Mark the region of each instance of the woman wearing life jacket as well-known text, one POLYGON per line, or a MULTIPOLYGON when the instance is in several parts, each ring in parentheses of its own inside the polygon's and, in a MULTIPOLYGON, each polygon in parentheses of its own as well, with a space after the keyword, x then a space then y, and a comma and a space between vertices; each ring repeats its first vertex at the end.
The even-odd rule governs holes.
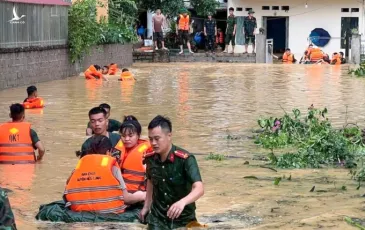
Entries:
POLYGON ((123 213, 127 207, 128 204, 133 204, 145 200, 145 192, 137 192, 132 194, 127 191, 119 167, 115 158, 110 156, 112 145, 111 141, 105 136, 100 135, 92 137, 91 145, 89 149, 81 153, 81 158, 72 174, 68 180, 66 186, 64 193, 64 198, 66 203, 66 207, 70 207, 71 210, 76 212, 87 211, 101 213, 123 213))
POLYGON ((143 163, 143 157, 145 152, 151 147, 149 141, 144 140, 140 139, 142 129, 140 124, 137 119, 133 116, 126 116, 120 130, 121 135, 121 139, 115 148, 121 151, 120 166, 125 183, 129 192, 144 191, 146 190, 145 183, 145 166, 143 163))
POLYGON ((29 109, 42 108, 44 107, 44 102, 43 98, 39 97, 38 98, 37 88, 34 86, 29 86, 27 89, 27 91, 28 97, 24 100, 23 105, 25 109, 29 109))
POLYGON ((137 80, 135 79, 133 74, 126 68, 125 68, 123 69, 122 70, 122 71, 120 79, 117 80, 121 81, 133 81, 137 80))
POLYGON ((84 73, 85 77, 87 80, 94 79, 105 79, 103 80, 108 81, 108 79, 102 74, 102 70, 100 66, 98 65, 91 65, 84 73))
POLYGON ((341 65, 341 57, 338 53, 334 52, 336 53, 333 53, 332 58, 330 64, 333 65, 341 65))

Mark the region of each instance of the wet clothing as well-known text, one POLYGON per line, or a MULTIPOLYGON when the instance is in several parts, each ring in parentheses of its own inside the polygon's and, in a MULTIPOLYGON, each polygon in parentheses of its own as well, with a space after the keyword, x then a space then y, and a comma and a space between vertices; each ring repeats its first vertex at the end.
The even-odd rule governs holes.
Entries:
POLYGON ((160 41, 160 42, 164 40, 163 36, 163 32, 155 32, 154 34, 153 32, 153 37, 154 41, 160 41))
MULTIPOLYGON (((120 128, 122 124, 122 123, 114 119, 109 119, 109 122, 107 131, 110 132, 119 132, 120 128)), ((91 122, 88 122, 87 128, 91 128, 91 122)))
POLYGON ((246 17, 244 21, 244 27, 245 39, 245 43, 246 45, 250 44, 250 43, 254 45, 255 43, 255 35, 253 34, 255 30, 257 27, 257 22, 255 17, 246 17))
POLYGON ((341 58, 341 64, 346 64, 347 62, 345 58, 341 58))
POLYGON ((230 41, 232 44, 232 46, 235 46, 235 35, 231 34, 227 34, 226 37, 225 41, 226 45, 229 45, 230 41))
POLYGON ((178 32, 179 44, 182 45, 185 43, 189 42, 189 35, 188 31, 183 30, 179 30, 178 32))
POLYGON ((215 49, 215 42, 214 44, 215 38, 215 36, 213 35, 207 35, 206 40, 207 38, 207 49, 212 51, 213 53, 215 49))
POLYGON ((193 183, 202 181, 197 162, 194 156, 190 154, 186 151, 174 145, 173 144, 165 162, 161 162, 159 154, 147 153, 145 157, 145 162, 147 167, 146 172, 147 179, 150 180, 153 185, 153 193, 151 211, 147 218, 149 229, 172 229, 186 226, 189 222, 197 220, 195 212, 196 207, 194 203, 185 206, 183 211, 178 219, 172 220, 167 217, 167 212, 170 206, 189 194, 191 192, 193 183))
MULTIPOLYGON (((117 144, 121 138, 122 137, 118 134, 109 132, 108 135, 109 133, 109 138, 111 142, 113 147, 117 145, 117 144)), ((90 149, 91 139, 91 137, 87 139, 83 144, 81 148, 81 151, 84 152, 90 149)))
POLYGON ((215 35, 216 31, 216 29, 217 25, 215 20, 214 19, 210 20, 208 19, 204 21, 204 26, 206 30, 207 35, 215 35))
POLYGON ((153 24, 154 32, 156 33, 163 32, 162 29, 163 24, 165 19, 163 15, 157 16, 158 15, 154 15, 152 19, 153 20, 153 24))
POLYGON ((176 27, 177 25, 179 30, 183 30, 189 32, 190 26, 190 18, 188 14, 185 18, 183 15, 179 15, 181 16, 177 17, 177 20, 176 27))
POLYGON ((236 17, 234 15, 232 16, 228 16, 227 23, 227 29, 226 34, 233 34, 234 30, 234 27, 237 23, 236 17))
POLYGON ((0 188, 0 229, 9 230, 16 230, 17 228, 15 222, 15 218, 13 213, 11 207, 6 191, 0 188))

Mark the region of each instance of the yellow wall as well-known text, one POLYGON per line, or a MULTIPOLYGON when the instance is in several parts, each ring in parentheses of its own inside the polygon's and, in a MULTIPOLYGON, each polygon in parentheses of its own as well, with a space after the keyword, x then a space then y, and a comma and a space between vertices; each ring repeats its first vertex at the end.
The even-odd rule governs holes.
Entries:
MULTIPOLYGON (((108 18, 108 0, 99 0, 103 5, 103 7, 98 7, 97 10, 97 17, 99 21, 100 19, 100 18, 104 17, 108 18)), ((72 0, 72 3, 76 2, 78 0, 72 0)))

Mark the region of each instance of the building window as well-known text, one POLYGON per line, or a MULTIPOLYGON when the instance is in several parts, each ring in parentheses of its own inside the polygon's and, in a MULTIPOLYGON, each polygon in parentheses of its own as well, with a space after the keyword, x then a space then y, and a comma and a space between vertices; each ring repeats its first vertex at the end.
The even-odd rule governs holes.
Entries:
POLYGON ((252 8, 247 8, 244 10, 248 11, 252 10, 252 8))
POLYGON ((272 10, 279 10, 279 6, 272 6, 272 10))
POLYGON ((52 6, 51 9, 51 17, 58 16, 58 10, 57 6, 52 6))
POLYGON ((350 8, 342 8, 341 11, 342 12, 346 13, 351 11, 348 9, 350 8))
POLYGON ((351 8, 351 12, 359 12, 359 8, 351 8))
POLYGON ((288 6, 283 6, 280 8, 284 11, 289 11, 290 7, 288 6))
POLYGON ((237 6, 236 11, 243 11, 243 8, 242 7, 238 7, 237 6))
POLYGON ((359 18, 357 17, 342 17, 341 20, 341 49, 345 49, 346 47, 346 37, 347 33, 352 33, 350 32, 354 29, 357 29, 358 31, 359 23, 359 18))
POLYGON ((270 10, 270 6, 262 6, 262 10, 270 10))

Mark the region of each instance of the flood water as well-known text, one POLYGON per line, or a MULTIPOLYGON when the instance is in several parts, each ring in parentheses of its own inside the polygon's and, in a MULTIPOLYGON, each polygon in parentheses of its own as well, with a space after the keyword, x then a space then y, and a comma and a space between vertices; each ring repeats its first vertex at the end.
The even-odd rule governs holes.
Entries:
MULTIPOLYGON (((257 128, 257 119, 261 116, 279 116, 283 114, 283 109, 290 112, 294 107, 305 111, 312 103, 317 108, 328 107, 330 118, 338 128, 345 123, 347 110, 348 122, 357 122, 361 127, 365 127, 365 79, 355 78, 347 75, 348 66, 288 65, 258 65, 203 63, 181 64, 142 64, 134 65, 132 69, 138 80, 133 86, 116 81, 117 77, 112 77, 110 82, 86 81, 80 77, 37 84, 39 95, 45 99, 47 107, 42 110, 30 110, 26 112, 26 119, 31 122, 47 150, 43 162, 33 167, 0 165, 0 186, 13 190, 9 195, 19 229, 106 229, 110 227, 117 229, 143 229, 143 225, 135 224, 59 224, 39 222, 34 219, 40 205, 61 199, 66 180, 77 163, 76 153, 85 139, 85 130, 88 120, 88 111, 92 107, 105 102, 112 106, 111 118, 121 120, 124 115, 133 114, 139 119, 144 128, 142 135, 146 136, 146 128, 150 120, 158 114, 169 116, 173 123, 173 139, 176 144, 196 154, 205 185, 205 195, 197 203, 198 220, 214 229, 353 229, 343 221, 344 216, 363 217, 363 205, 365 189, 356 190, 357 185, 353 182, 345 169, 332 169, 280 170, 276 172, 255 166, 264 163, 253 159, 266 153, 261 149, 254 146, 251 139, 227 140, 227 135, 252 136, 252 130, 257 128), (204 155, 212 152, 238 157, 220 162, 206 160, 204 155), (284 181, 278 186, 273 185, 273 178, 292 174, 292 181, 284 181), (253 175, 260 180, 247 180, 242 177, 253 175), (326 192, 309 192, 313 186, 326 192), (347 186, 347 192, 339 189, 343 185, 347 186), (249 160, 249 165, 243 163, 249 160)), ((0 109, 2 113, 1 122, 8 121, 9 104, 23 101, 26 95, 25 87, 0 91, 0 109)))

